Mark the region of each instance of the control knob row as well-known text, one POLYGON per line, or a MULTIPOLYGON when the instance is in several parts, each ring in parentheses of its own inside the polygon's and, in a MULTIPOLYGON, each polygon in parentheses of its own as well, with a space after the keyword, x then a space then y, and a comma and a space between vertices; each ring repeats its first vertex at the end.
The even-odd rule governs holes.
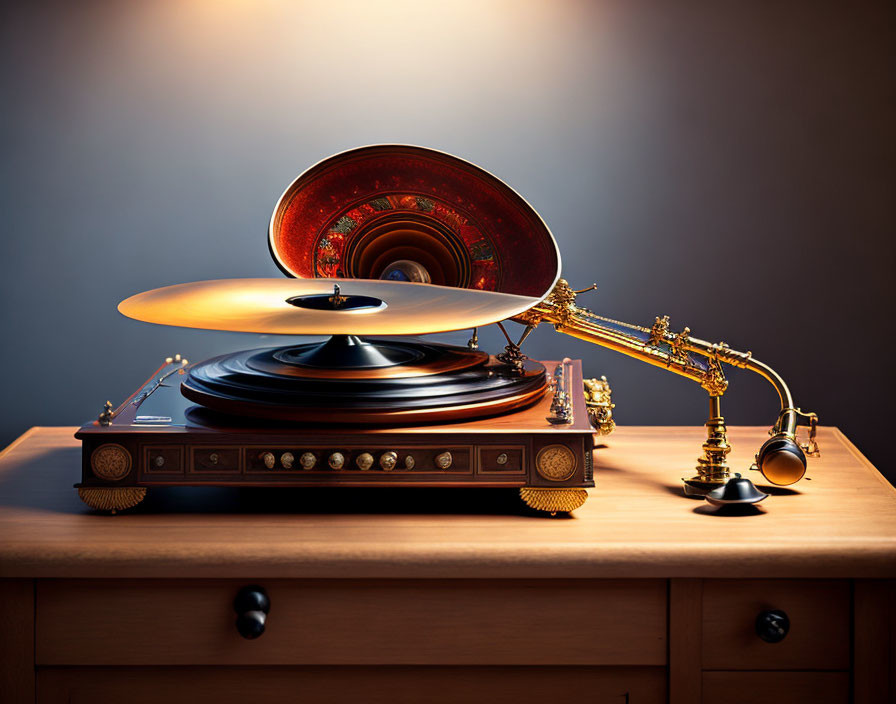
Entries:
MULTIPOLYGON (((383 471, 392 471, 398 463, 398 454, 393 451, 387 451, 380 456, 379 464, 383 471)), ((375 460, 374 456, 367 451, 357 456, 355 462, 359 469, 366 471, 372 468, 375 460)), ((327 459, 327 463, 330 468, 336 470, 341 470, 345 464, 345 456, 340 452, 332 452, 327 459)), ((305 452, 299 458, 299 464, 303 470, 311 470, 317 464, 317 456, 310 452, 305 452)), ((449 469, 454 461, 451 453, 446 451, 436 456, 435 463, 439 469, 449 469)), ((277 458, 274 453, 268 451, 260 454, 259 457, 267 469, 274 469, 277 463, 277 458)), ((295 455, 288 451, 281 454, 280 463, 284 469, 291 469, 295 462, 295 455)), ((409 454, 404 457, 403 461, 405 469, 410 470, 414 468, 416 464, 414 457, 409 454)))

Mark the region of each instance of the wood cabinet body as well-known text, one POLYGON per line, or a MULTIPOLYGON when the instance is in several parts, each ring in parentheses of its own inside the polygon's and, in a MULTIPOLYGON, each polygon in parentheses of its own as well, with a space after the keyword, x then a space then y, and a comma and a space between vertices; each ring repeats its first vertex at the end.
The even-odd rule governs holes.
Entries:
MULTIPOLYGON (((837 430, 822 429, 823 457, 810 465, 809 480, 769 498, 760 510, 727 517, 679 494, 678 480, 687 473, 701 439, 698 428, 620 428, 595 455, 596 490, 572 519, 537 517, 520 511, 511 495, 487 490, 311 490, 163 489, 135 511, 117 516, 96 515, 80 505, 72 488, 80 466, 72 428, 32 429, 0 455, 0 702, 344 702, 520 702, 554 700, 613 702, 893 702, 896 652, 896 493, 837 430), (235 629, 234 596, 250 583, 262 586, 271 598, 265 633, 257 640, 244 640, 235 629), (778 644, 757 636, 756 617, 767 610, 786 613, 790 629, 778 644)), ((734 428, 732 465, 745 465, 763 437, 760 428, 734 428)))

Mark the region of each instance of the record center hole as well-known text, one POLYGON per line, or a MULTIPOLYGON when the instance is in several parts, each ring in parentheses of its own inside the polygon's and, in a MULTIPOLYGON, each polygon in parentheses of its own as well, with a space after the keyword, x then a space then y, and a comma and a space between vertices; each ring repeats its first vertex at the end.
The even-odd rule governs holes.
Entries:
POLYGON ((386 303, 381 299, 372 296, 360 295, 343 295, 339 291, 337 286, 333 294, 315 294, 291 297, 286 299, 287 303, 299 308, 330 311, 373 311, 386 308, 386 303))

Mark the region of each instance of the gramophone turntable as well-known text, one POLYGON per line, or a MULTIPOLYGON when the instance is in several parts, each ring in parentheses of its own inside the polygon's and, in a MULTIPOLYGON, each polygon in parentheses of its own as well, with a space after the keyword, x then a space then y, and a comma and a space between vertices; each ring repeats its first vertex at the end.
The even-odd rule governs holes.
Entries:
POLYGON ((327 336, 324 341, 236 352, 193 364, 170 357, 128 400, 77 431, 84 447, 79 496, 92 508, 115 511, 138 505, 150 487, 162 486, 363 486, 516 487, 529 507, 553 513, 581 507, 594 483, 592 465, 593 435, 613 430, 612 405, 607 380, 585 380, 579 361, 535 362, 519 349, 534 326, 546 321, 562 332, 604 345, 698 381, 710 393, 708 436, 695 476, 684 479, 688 493, 705 493, 728 480, 728 446, 718 401, 727 387, 721 363, 753 369, 772 382, 781 396, 782 413, 757 456, 757 466, 772 483, 787 484, 801 479, 815 439, 802 446, 796 439, 797 425, 815 426, 815 416, 795 409, 785 383, 767 366, 720 343, 715 345, 669 330, 667 318, 646 329, 599 316, 576 304, 577 293, 560 276, 560 254, 548 227, 522 197, 491 174, 456 157, 420 147, 381 145, 351 150, 326 159, 299 176, 277 202, 267 236, 273 259, 289 278, 205 281, 160 288, 130 297, 118 306, 123 315, 151 323, 232 331, 327 336), (494 356, 478 349, 477 327, 497 323, 508 339, 504 351, 494 356), (469 328, 473 332, 466 348, 440 344, 416 336, 469 328), (526 326, 515 343, 501 322, 510 319, 526 326), (172 398, 170 381, 181 380, 179 397, 172 398))

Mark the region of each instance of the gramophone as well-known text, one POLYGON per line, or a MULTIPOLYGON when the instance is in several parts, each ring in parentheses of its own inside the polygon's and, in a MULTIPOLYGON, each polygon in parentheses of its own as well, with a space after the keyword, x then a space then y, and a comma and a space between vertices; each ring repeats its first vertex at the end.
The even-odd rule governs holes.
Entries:
POLYGON ((723 364, 752 369, 774 384, 781 398, 782 412, 756 457, 756 467, 774 485, 797 482, 805 473, 806 453, 815 454, 815 416, 796 409, 787 386, 774 371, 748 354, 692 337, 688 329, 673 334, 664 316, 647 329, 600 316, 577 303, 577 292, 560 276, 560 253, 547 226, 525 199, 497 178, 469 162, 438 151, 405 145, 376 145, 340 153, 313 166, 297 178, 277 201, 268 230, 269 251, 286 278, 200 281, 135 294, 118 305, 124 315, 151 323, 221 330, 294 335, 327 335, 325 341, 235 352, 192 364, 179 357, 170 358, 117 409, 109 402, 97 420, 77 431, 84 447, 80 496, 90 507, 114 512, 137 505, 154 486, 365 486, 514 487, 530 508, 551 513, 581 507, 594 484, 592 461, 595 434, 607 435, 613 428, 611 391, 606 379, 584 379, 580 361, 537 362, 521 352, 526 337, 540 323, 696 380, 710 394, 708 436, 694 476, 685 478, 685 492, 704 494, 728 480, 728 441, 719 401, 727 388, 723 364), (499 324, 508 344, 495 356, 478 349, 478 327, 499 324), (436 343, 417 336, 464 329, 473 331, 466 347, 436 343), (159 411, 158 399, 171 396, 171 380, 180 379, 180 405, 172 411, 159 411), (515 342, 503 323, 512 320, 525 326, 515 342), (796 435, 798 426, 809 427, 809 440, 802 445, 796 435))

